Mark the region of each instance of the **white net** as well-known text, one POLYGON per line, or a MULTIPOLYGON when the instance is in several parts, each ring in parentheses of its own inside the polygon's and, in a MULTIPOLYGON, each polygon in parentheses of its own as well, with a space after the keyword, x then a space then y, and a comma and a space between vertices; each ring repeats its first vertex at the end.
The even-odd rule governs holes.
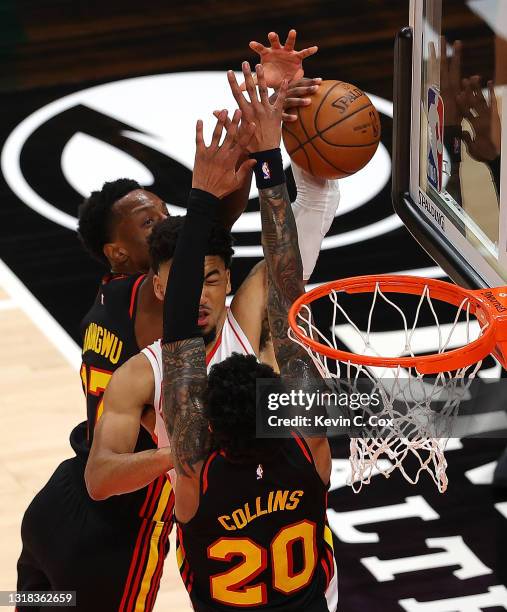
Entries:
MULTIPOLYGON (((353 357, 346 360, 332 359, 310 347, 289 330, 289 336, 309 353, 320 374, 343 389, 345 384, 349 393, 362 390, 366 378, 370 394, 377 393, 381 398, 380 406, 373 411, 370 407, 361 406, 360 410, 368 416, 375 415, 375 424, 388 423, 379 436, 379 426, 363 426, 360 437, 351 437, 350 448, 351 475, 348 482, 357 493, 373 476, 380 473, 387 477, 398 468, 409 483, 416 484, 423 472, 429 473, 441 493, 447 489, 446 461, 444 453, 460 404, 467 396, 470 385, 481 365, 481 361, 455 371, 442 372, 430 376, 420 373, 417 368, 365 366, 354 362, 353 357)), ((343 292, 332 290, 328 295, 333 311, 331 331, 329 337, 318 329, 313 321, 310 307, 306 304, 301 307, 296 318, 298 326, 305 336, 329 347, 338 349, 337 327, 346 328, 347 344, 352 347, 354 354, 378 357, 415 357, 419 353, 441 353, 473 342, 485 331, 471 313, 469 298, 464 298, 456 308, 454 319, 449 323, 441 323, 427 284, 405 312, 393 300, 393 293, 388 297, 376 282, 375 290, 370 293, 371 303, 368 309, 365 329, 360 329, 346 309, 340 302, 343 292), (396 327, 402 331, 393 334, 373 331, 374 312, 377 320, 396 319, 402 324, 396 327), (422 306, 433 321, 431 326, 420 324, 422 306), (336 325, 339 318, 344 325, 336 325)), ((368 423, 370 418, 361 420, 368 423)))

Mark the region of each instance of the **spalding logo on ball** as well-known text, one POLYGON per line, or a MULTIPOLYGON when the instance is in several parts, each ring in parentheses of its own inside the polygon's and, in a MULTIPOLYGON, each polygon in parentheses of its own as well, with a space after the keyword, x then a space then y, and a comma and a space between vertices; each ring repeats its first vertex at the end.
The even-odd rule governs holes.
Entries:
POLYGON ((365 166, 374 155, 380 140, 380 122, 378 113, 367 95, 354 85, 340 81, 323 81, 316 94, 312 95, 312 105, 298 108, 298 121, 283 125, 283 138, 286 149, 295 163, 315 176, 330 179, 342 178, 355 173, 365 166))

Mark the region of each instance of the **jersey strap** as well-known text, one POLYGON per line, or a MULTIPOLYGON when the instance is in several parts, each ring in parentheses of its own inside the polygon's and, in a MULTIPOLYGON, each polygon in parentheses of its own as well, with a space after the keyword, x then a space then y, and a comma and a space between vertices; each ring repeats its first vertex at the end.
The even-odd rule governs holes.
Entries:
POLYGON ((138 290, 141 284, 146 277, 146 274, 143 274, 136 280, 132 288, 130 300, 129 315, 131 319, 135 319, 137 299, 138 295, 138 290))

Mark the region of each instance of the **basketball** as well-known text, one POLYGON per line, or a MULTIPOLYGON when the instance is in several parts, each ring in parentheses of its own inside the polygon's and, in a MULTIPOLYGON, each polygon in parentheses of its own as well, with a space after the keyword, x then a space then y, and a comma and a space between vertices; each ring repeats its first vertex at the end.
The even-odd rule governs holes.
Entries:
POLYGON ((313 175, 328 179, 342 178, 353 174, 365 166, 372 158, 378 146, 381 130, 378 112, 366 94, 354 85, 340 81, 330 80, 323 82, 316 93, 311 98, 311 105, 304 107, 298 107, 298 121, 291 123, 283 123, 283 140, 288 153, 296 164, 313 175))

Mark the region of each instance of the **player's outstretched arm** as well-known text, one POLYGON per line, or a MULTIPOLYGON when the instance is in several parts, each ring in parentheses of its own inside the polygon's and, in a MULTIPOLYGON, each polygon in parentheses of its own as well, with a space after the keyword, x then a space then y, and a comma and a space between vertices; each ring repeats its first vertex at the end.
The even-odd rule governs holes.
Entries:
MULTIPOLYGON (((255 122, 256 130, 250 144, 252 155, 257 161, 255 172, 261 208, 262 230, 262 242, 268 273, 268 316, 277 360, 281 368, 281 374, 303 380, 310 377, 320 378, 310 358, 304 350, 288 338, 288 313, 291 305, 304 291, 303 269, 298 243, 297 227, 287 191, 279 147, 281 136, 281 118, 284 98, 287 87, 285 82, 281 89, 275 105, 271 105, 267 97, 267 90, 262 65, 256 69, 259 92, 258 99, 248 63, 243 68, 247 91, 256 113, 255 122)), ((325 437, 307 439, 318 471, 324 483, 329 481, 331 462, 329 443, 325 437)), ((232 73, 229 77, 234 94, 236 83, 232 73)))
POLYGON ((104 411, 95 428, 94 437, 85 473, 85 481, 90 496, 96 500, 106 499, 114 495, 129 493, 144 487, 173 467, 172 455, 169 448, 155 449, 134 453, 144 407, 153 403, 154 381, 152 370, 145 356, 140 354, 133 357, 114 373, 104 395, 104 411))
MULTIPOLYGON (((208 424, 204 414, 203 401, 207 380, 204 342, 197 324, 200 298, 204 279, 204 265, 209 235, 216 218, 220 199, 235 189, 255 163, 247 159, 236 169, 241 150, 236 141, 241 112, 237 111, 232 122, 228 124, 227 135, 221 146, 220 139, 228 116, 225 110, 219 114, 210 147, 204 145, 202 120, 197 122, 196 135, 196 153, 191 191, 184 225, 179 235, 168 280, 164 303, 162 353, 163 357, 163 406, 165 422, 178 475, 178 486, 176 490, 176 512, 179 520, 185 522, 194 515, 198 507, 200 471, 209 448, 208 424)), ((255 126, 249 126, 243 133, 251 136, 255 126)))
MULTIPOLYGON (((314 46, 297 51, 295 49, 297 32, 293 29, 289 31, 286 41, 282 47, 277 32, 271 32, 267 35, 271 47, 266 47, 261 43, 254 41, 250 41, 250 48, 259 54, 264 70, 265 79, 268 87, 278 88, 284 78, 289 82, 300 79, 304 76, 304 72, 302 64, 304 59, 314 54, 318 51, 318 47, 314 46)), ((246 83, 242 85, 242 89, 246 89, 246 83)))

